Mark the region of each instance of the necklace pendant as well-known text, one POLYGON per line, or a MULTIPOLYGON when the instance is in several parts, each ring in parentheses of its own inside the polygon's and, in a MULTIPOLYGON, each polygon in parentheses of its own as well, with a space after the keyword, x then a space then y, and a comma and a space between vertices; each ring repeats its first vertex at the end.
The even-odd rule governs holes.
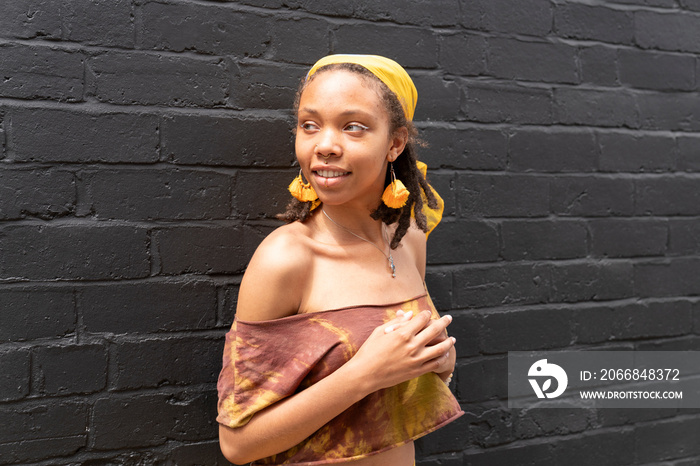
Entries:
POLYGON ((388 260, 389 259, 391 269, 392 273, 392 277, 395 278, 396 276, 395 271, 395 267, 394 263, 393 258, 390 253, 388 260))

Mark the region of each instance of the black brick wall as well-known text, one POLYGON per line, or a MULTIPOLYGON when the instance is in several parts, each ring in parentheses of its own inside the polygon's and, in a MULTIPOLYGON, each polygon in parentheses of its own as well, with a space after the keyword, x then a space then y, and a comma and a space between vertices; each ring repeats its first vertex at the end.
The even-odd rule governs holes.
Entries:
POLYGON ((0 465, 226 464, 218 452, 215 417, 216 385, 224 334, 233 319, 239 279, 256 244, 277 224, 271 217, 287 203, 286 186, 295 173, 289 112, 298 80, 316 59, 331 52, 379 53, 405 65, 420 89, 416 122, 431 147, 422 151, 433 183, 446 199, 446 219, 430 238, 428 284, 439 310, 452 313, 459 357, 454 389, 467 414, 458 421, 418 442, 419 465, 688 465, 700 462, 700 410, 507 410, 507 351, 545 349, 700 349, 700 3, 696 0, 420 0, 416 1, 202 0, 0 0, 0 465))

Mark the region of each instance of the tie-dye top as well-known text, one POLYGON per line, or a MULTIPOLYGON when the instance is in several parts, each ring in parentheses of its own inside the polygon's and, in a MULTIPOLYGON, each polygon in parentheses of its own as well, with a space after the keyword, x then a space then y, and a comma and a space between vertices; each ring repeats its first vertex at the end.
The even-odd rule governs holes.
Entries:
MULTIPOLYGON (((396 317, 397 310, 418 312, 430 308, 435 319, 439 317, 428 294, 397 304, 354 307, 296 315, 265 321, 236 321, 226 336, 222 368, 218 383, 218 423, 234 428, 243 426, 259 411, 312 385, 335 371, 351 358, 376 327, 396 317)), ((400 446, 425 435, 461 416, 463 412, 449 389, 435 373, 429 373, 395 386, 372 393, 330 421, 309 437, 291 449, 251 463, 255 465, 316 465, 356 460, 400 446)))

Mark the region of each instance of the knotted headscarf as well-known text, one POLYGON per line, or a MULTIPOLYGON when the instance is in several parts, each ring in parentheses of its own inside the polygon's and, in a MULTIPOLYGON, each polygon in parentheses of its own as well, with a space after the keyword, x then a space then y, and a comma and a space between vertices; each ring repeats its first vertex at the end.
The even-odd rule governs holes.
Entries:
POLYGON ((352 63, 360 65, 367 69, 383 82, 397 97, 403 108, 406 117, 408 121, 412 121, 417 101, 417 91, 413 82, 408 74, 403 67, 393 60, 381 56, 373 55, 339 54, 327 56, 316 62, 307 74, 307 79, 311 77, 318 69, 326 65, 344 63, 352 63))

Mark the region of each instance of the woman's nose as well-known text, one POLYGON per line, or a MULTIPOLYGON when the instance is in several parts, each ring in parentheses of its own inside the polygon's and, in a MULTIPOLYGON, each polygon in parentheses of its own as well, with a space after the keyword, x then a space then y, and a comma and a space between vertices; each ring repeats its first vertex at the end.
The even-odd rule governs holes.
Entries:
POLYGON ((326 159, 332 156, 340 156, 342 152, 342 148, 339 145, 337 136, 334 131, 327 130, 321 132, 318 142, 315 147, 315 154, 326 159))

